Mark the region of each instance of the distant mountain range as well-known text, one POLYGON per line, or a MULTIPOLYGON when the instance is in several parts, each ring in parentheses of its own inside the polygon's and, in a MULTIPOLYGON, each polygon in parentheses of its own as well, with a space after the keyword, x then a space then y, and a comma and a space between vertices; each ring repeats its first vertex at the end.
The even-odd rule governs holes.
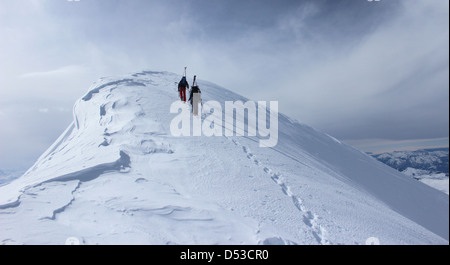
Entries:
POLYGON ((409 168, 413 168, 427 171, 430 173, 445 173, 448 177, 449 173, 449 148, 438 148, 434 149, 428 149, 413 151, 397 151, 390 153, 386 153, 375 155, 371 155, 380 161, 400 171, 404 171, 409 168))
POLYGON ((2 185, 8 183, 24 174, 25 170, 0 170, 0 185, 2 185))
POLYGON ((437 148, 435 149, 426 149, 414 151, 397 151, 390 153, 386 153, 375 155, 371 155, 380 161, 400 171, 409 176, 437 189, 449 194, 449 148, 437 148))

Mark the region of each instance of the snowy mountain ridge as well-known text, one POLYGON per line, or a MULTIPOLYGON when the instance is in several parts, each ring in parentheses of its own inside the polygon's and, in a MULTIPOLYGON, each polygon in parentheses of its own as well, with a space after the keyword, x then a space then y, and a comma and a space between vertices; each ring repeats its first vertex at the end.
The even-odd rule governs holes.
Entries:
MULTIPOLYGON (((378 237, 381 244, 448 244, 448 196, 408 177, 329 136, 279 114, 278 144, 272 148, 259 148, 259 137, 174 137, 170 132, 170 122, 177 115, 169 112, 171 104, 178 99, 176 85, 181 76, 166 72, 146 71, 117 77, 101 78, 89 90, 74 106, 74 120, 68 128, 23 176, 0 188, 0 241, 4 244, 64 244, 67 238, 77 237, 82 244, 364 244, 369 237, 378 237)), ((204 101, 248 101, 243 97, 209 82, 198 80, 204 101)), ((210 113, 203 113, 204 120, 210 113)))
POLYGON ((385 153, 376 155, 372 155, 382 162, 400 171, 404 171, 408 168, 413 168, 427 171, 430 173, 445 173, 448 177, 449 171, 449 148, 438 148, 436 149, 428 149, 413 151, 397 151, 390 153, 385 153))

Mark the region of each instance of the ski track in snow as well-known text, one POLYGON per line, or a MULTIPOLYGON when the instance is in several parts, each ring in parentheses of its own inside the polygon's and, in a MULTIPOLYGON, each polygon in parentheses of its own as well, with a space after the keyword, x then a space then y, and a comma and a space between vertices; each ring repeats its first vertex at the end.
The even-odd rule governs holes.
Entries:
POLYGON ((233 142, 236 146, 240 147, 250 161, 256 165, 263 168, 263 171, 280 187, 282 191, 286 196, 290 197, 294 205, 298 210, 302 216, 302 219, 305 225, 307 225, 311 230, 312 234, 319 244, 324 245, 331 245, 332 243, 326 237, 326 230, 318 223, 319 216, 308 209, 304 204, 302 199, 292 193, 291 189, 283 180, 283 176, 279 173, 275 173, 269 167, 262 164, 251 151, 248 147, 243 145, 235 139, 227 138, 233 142))

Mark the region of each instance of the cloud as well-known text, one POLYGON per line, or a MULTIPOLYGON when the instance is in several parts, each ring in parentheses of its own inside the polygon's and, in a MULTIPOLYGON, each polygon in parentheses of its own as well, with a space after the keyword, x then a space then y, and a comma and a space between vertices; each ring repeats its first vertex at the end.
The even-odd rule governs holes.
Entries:
MULTIPOLYGON (((100 77, 116 75, 146 69, 166 70, 182 74, 183 66, 188 66, 188 75, 197 74, 200 79, 208 80, 255 100, 278 100, 281 112, 341 139, 381 138, 390 139, 414 139, 448 137, 448 45, 448 1, 434 0, 368 2, 334 0, 294 1, 248 0, 212 1, 192 0, 188 1, 94 0, 77 2, 36 0, 32 1, 0 1, 0 101, 2 117, 7 117, 10 129, 21 131, 21 138, 15 142, 24 145, 20 152, 39 155, 39 148, 32 148, 33 142, 51 143, 72 119, 71 108, 74 101, 83 95, 91 84, 100 77), (37 122, 27 124, 31 116, 37 122), (47 115, 42 115, 43 109, 48 109, 47 115), (25 141, 31 146, 27 152, 25 141), (40 133, 42 138, 30 135, 40 133), (47 129, 40 125, 48 122, 47 129), (54 111, 59 108, 70 111, 54 111)), ((3 141, 0 155, 20 151, 14 145, 3 141)), ((1 126, 0 131, 1 137, 16 137, 14 133, 2 134, 8 126, 1 126)))
POLYGON ((65 78, 69 75, 75 74, 79 74, 84 72, 87 71, 87 67, 80 65, 68 65, 66 66, 60 67, 56 69, 46 71, 38 72, 33 72, 22 74, 19 76, 22 78, 56 78, 65 77, 65 78))
POLYGON ((397 151, 412 151, 421 149, 425 149, 449 147, 449 138, 448 137, 444 138, 419 139, 401 140, 393 141, 395 140, 377 139, 351 140, 345 142, 366 152, 370 152, 374 154, 378 154, 383 153, 397 151))
POLYGON ((312 53, 326 54, 315 62, 301 56, 297 58, 299 63, 308 65, 305 67, 297 67, 298 74, 282 83, 282 87, 298 88, 294 93, 284 93, 283 100, 286 104, 284 110, 296 118, 321 129, 341 139, 375 138, 402 139, 400 138, 441 137, 448 134, 448 12, 443 11, 448 4, 441 1, 436 1, 426 4, 422 2, 412 5, 405 1, 396 16, 379 24, 376 29, 367 31, 359 38, 353 38, 343 43, 349 45, 340 50, 340 44, 335 48, 316 43, 316 47, 309 47, 312 53))
POLYGON ((38 112, 43 113, 48 113, 49 111, 49 109, 47 108, 40 108, 39 107, 38 112))
POLYGON ((49 107, 38 107, 40 102, 29 102, 29 104, 16 106, 12 105, 2 106, 1 112, 7 115, 0 115, 0 123, 3 125, 0 130, 0 168, 17 169, 25 169, 33 164, 36 160, 57 138, 70 123, 72 119, 70 113, 54 111, 49 107))

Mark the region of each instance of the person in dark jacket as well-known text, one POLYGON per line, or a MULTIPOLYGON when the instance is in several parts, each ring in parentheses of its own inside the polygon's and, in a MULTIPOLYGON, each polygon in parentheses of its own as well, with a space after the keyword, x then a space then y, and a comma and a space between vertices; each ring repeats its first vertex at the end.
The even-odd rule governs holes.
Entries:
POLYGON ((184 75, 178 85, 178 90, 180 94, 180 99, 185 102, 186 102, 186 89, 189 89, 189 85, 187 81, 185 76, 184 75))

